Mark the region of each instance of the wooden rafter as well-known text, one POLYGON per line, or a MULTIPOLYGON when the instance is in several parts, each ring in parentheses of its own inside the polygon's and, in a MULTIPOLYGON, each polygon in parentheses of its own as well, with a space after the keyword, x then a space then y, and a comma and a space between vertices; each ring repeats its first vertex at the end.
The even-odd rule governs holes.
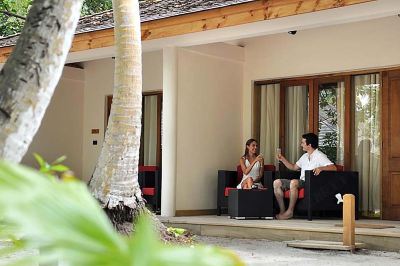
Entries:
MULTIPOLYGON (((168 37, 204 31, 266 20, 307 13, 374 1, 376 0, 276 0, 261 0, 248 3, 200 12, 157 20, 142 23, 142 41, 168 37)), ((107 29, 87 33, 77 34, 74 39, 70 52, 75 52, 98 48, 114 46, 114 33, 113 29, 107 29)), ((4 63, 12 51, 12 47, 0 48, 0 63, 4 63)))

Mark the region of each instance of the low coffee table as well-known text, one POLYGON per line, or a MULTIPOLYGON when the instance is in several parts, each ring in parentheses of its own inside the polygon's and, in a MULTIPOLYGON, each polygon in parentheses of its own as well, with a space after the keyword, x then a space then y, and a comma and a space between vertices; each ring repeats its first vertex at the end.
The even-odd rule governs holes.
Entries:
POLYGON ((273 196, 272 189, 253 189, 249 190, 245 189, 239 189, 235 190, 231 190, 229 193, 228 202, 228 213, 231 218, 240 219, 253 218, 257 218, 272 219, 273 215, 273 196))

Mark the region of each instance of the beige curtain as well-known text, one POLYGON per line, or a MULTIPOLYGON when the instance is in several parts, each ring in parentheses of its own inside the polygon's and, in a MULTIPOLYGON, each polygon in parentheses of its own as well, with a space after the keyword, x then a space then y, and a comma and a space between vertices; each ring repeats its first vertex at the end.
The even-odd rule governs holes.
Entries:
POLYGON ((156 165, 157 161, 156 162, 157 148, 157 94, 152 96, 145 96, 144 99, 145 103, 144 110, 144 134, 143 138, 144 156, 144 165, 156 165))
POLYGON ((285 116, 286 122, 285 154, 284 155, 289 161, 293 163, 297 161, 301 156, 303 152, 300 146, 301 136, 307 132, 308 114, 307 107, 308 109, 308 90, 307 86, 290 86, 286 88, 286 112, 285 116))
POLYGON ((265 164, 273 164, 277 165, 277 161, 275 158, 276 150, 279 145, 279 122, 280 88, 280 84, 270 84, 266 85, 261 85, 261 99, 260 132, 260 151, 264 156, 265 164))
POLYGON ((379 216, 380 212, 380 203, 381 157, 381 137, 380 133, 381 125, 381 95, 380 78, 379 74, 362 75, 354 76, 353 80, 355 96, 353 103, 353 110, 355 119, 354 124, 353 133, 352 166, 354 170, 359 172, 360 198, 360 207, 364 215, 371 216, 379 216))
POLYGON ((345 119, 345 87, 344 82, 338 82, 337 95, 337 141, 338 139, 337 146, 337 157, 336 164, 343 165, 344 165, 344 131, 345 123, 344 125, 345 119))

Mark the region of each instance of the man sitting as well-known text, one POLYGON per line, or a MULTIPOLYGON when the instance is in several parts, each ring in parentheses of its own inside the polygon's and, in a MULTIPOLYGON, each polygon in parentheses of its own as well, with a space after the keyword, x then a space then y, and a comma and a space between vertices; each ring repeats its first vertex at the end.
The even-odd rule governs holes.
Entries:
POLYGON ((297 171, 297 170, 301 169, 301 174, 300 179, 295 179, 291 180, 285 179, 276 179, 273 184, 275 196, 279 205, 280 213, 275 217, 278 219, 288 219, 292 218, 295 205, 298 198, 298 190, 304 187, 305 181, 305 170, 313 170, 314 175, 318 175, 322 171, 336 171, 336 166, 329 160, 325 154, 318 150, 318 136, 313 133, 308 133, 303 135, 302 134, 301 147, 305 152, 295 164, 291 163, 281 154, 277 154, 277 159, 283 163, 288 169, 297 171), (290 197, 288 209, 285 212, 284 197, 284 192, 290 189, 290 197))

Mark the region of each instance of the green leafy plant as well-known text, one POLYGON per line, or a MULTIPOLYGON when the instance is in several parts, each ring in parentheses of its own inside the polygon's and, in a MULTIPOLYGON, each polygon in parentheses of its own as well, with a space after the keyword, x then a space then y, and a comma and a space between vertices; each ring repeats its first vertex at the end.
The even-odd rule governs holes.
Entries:
POLYGON ((44 174, 51 178, 56 177, 58 177, 64 180, 72 180, 76 179, 73 172, 68 167, 61 163, 66 160, 66 156, 61 156, 51 163, 49 163, 43 159, 43 157, 36 153, 34 153, 35 160, 38 162, 39 167, 39 171, 44 174))
POLYGON ((61 156, 51 163, 49 163, 43 159, 43 157, 36 153, 33 153, 34 156, 39 165, 39 171, 45 174, 54 175, 63 173, 70 170, 66 165, 61 164, 66 158, 66 156, 61 156))
POLYGON ((101 266, 142 265, 156 266, 161 265, 170 266, 189 265, 244 265, 237 256, 230 251, 215 247, 203 246, 188 247, 182 246, 164 245, 158 239, 148 218, 142 217, 135 227, 136 233, 130 238, 122 236, 116 233, 102 209, 89 193, 85 184, 79 181, 65 182, 61 180, 47 178, 42 174, 26 167, 0 162, 0 212, 2 216, 0 239, 14 239, 14 244, 7 248, 1 249, 0 257, 23 249, 40 250, 39 254, 27 255, 19 259, 19 265, 33 265, 37 263, 56 263, 61 261, 67 265, 101 266))
POLYGON ((168 227, 167 230, 168 233, 171 233, 175 235, 175 237, 178 237, 184 235, 186 232, 186 230, 181 228, 178 228, 168 227))
POLYGON ((195 238, 196 236, 194 235, 189 231, 182 228, 167 227, 167 233, 170 235, 174 236, 179 242, 180 243, 188 245, 193 245, 195 242, 195 238))

